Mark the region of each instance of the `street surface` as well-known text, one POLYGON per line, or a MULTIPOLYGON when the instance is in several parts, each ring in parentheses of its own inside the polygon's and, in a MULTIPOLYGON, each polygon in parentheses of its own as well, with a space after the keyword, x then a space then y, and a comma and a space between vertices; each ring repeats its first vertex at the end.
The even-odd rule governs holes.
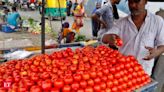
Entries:
MULTIPOLYGON (((28 39, 32 41, 34 45, 39 46, 41 45, 41 35, 39 34, 33 34, 26 31, 20 31, 18 32, 8 33, 0 32, 0 41, 3 41, 8 39, 12 40, 11 39, 15 40, 22 39, 28 39)), ((80 34, 84 35, 88 38, 91 38, 92 37, 92 33, 91 30, 92 30, 91 26, 91 22, 89 18, 85 18, 84 21, 84 26, 85 27, 81 28, 80 34)), ((34 19, 35 20, 40 22, 41 20, 41 16, 38 11, 19 11, 19 12, 21 16, 21 17, 30 18, 30 17, 34 19)), ((46 23, 47 21, 50 25, 50 22, 51 22, 53 30, 53 31, 58 32, 59 32, 61 27, 61 23, 59 19, 58 20, 54 20, 50 21, 48 19, 46 19, 46 23)), ((69 22, 70 24, 70 28, 71 28, 73 21, 73 17, 67 17, 65 21, 69 22)), ((56 39, 48 35, 46 35, 45 38, 45 40, 47 40, 51 39, 56 40, 56 39)))

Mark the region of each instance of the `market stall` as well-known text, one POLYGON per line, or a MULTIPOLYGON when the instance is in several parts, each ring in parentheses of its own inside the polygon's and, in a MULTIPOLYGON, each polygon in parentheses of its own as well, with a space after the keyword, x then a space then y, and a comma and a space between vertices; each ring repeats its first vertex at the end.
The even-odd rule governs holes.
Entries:
POLYGON ((114 50, 105 46, 99 46, 95 47, 89 46, 82 47, 80 46, 75 48, 74 47, 62 49, 61 48, 57 49, 51 54, 42 54, 36 55, 30 58, 17 60, 11 60, 7 62, 0 65, 0 91, 5 91, 7 90, 19 92, 18 91, 26 92, 24 91, 37 92, 47 91, 64 92, 77 92, 81 91, 90 92, 98 92, 102 91, 107 92, 151 92, 156 88, 157 82, 151 79, 144 71, 142 67, 138 62, 133 56, 125 56, 116 50, 114 50))

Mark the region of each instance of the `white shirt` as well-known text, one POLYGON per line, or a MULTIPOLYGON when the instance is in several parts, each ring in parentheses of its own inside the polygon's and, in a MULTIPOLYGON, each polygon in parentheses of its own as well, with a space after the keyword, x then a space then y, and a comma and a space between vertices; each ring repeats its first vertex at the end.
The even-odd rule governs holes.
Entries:
POLYGON ((104 34, 117 34, 122 39, 124 44, 123 45, 120 49, 119 47, 119 51, 125 55, 132 55, 136 57, 139 62, 143 67, 146 72, 150 75, 151 75, 152 68, 154 64, 154 59, 152 59, 148 61, 143 60, 144 57, 149 53, 147 49, 145 49, 145 46, 153 47, 154 48, 157 46, 164 45, 164 20, 160 17, 156 15, 152 14, 148 12, 144 22, 141 27, 139 31, 133 22, 130 15, 118 21, 118 23, 111 28, 107 33, 104 34))

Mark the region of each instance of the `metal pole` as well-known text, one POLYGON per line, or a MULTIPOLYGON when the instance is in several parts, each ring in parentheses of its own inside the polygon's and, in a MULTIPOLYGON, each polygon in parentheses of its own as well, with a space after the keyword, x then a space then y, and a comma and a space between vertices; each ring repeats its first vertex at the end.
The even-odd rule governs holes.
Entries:
POLYGON ((61 21, 60 19, 61 23, 61 26, 63 30, 62 23, 64 21, 62 21, 61 8, 60 1, 58 0, 59 9, 60 17, 61 21))
POLYGON ((44 54, 45 52, 45 13, 44 15, 45 11, 45 0, 42 0, 42 12, 41 25, 41 30, 42 28, 41 33, 41 53, 44 54))

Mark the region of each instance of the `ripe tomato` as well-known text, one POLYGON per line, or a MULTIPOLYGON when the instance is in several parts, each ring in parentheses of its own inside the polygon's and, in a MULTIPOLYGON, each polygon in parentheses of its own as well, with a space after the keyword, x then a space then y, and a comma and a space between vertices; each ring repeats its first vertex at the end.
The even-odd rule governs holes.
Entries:
POLYGON ((66 84, 70 84, 74 81, 73 80, 72 76, 66 76, 64 79, 64 83, 66 84))
POLYGON ((69 85, 65 85, 62 89, 62 92, 71 92, 71 87, 69 85))
POLYGON ((108 75, 109 74, 109 70, 106 68, 102 70, 105 75, 108 75))
POLYGON ((97 74, 98 77, 102 77, 103 75, 104 74, 100 71, 98 71, 97 74))
POLYGON ((113 83, 111 80, 107 80, 106 84, 108 86, 106 87, 112 88, 114 84, 113 83))
POLYGON ((59 89, 63 87, 64 85, 64 83, 62 79, 58 79, 54 81, 54 87, 59 89))
POLYGON ((55 88, 52 88, 50 92, 60 92, 60 90, 55 88))
POLYGON ((117 46, 122 46, 123 45, 123 41, 120 39, 116 39, 116 42, 115 42, 117 46))
POLYGON ((81 75, 79 74, 75 74, 74 73, 73 78, 75 81, 80 81, 81 79, 81 75))
POLYGON ((95 71, 91 71, 90 73, 90 77, 93 78, 95 78, 97 75, 95 71))
POLYGON ((98 77, 94 79, 94 83, 97 84, 99 84, 101 81, 102 80, 98 77))
POLYGON ((82 76, 83 79, 86 80, 90 79, 90 75, 87 73, 83 73, 82 76))
POLYGON ((106 88, 105 91, 106 92, 112 92, 110 88, 106 88))
POLYGON ((85 80, 81 80, 83 81, 80 81, 80 87, 82 88, 86 88, 87 86, 87 82, 85 80))
POLYGON ((99 92, 101 91, 101 89, 100 85, 94 85, 93 87, 94 91, 99 92))
POLYGON ((42 92, 42 89, 38 86, 33 86, 30 88, 30 92, 42 92))
POLYGON ((91 87, 87 87, 86 89, 85 87, 85 92, 94 92, 93 88, 91 87))
POLYGON ((79 83, 75 82, 71 84, 72 91, 73 90, 78 90, 80 86, 79 87, 79 83))
POLYGON ((101 89, 105 90, 107 86, 105 82, 101 82, 100 85, 101 89))
MULTIPOLYGON (((118 88, 115 86, 111 89, 112 91, 113 92, 118 92, 118 88)), ((128 92, 130 92, 129 90, 128 92)))
POLYGON ((42 82, 42 89, 45 90, 50 90, 52 86, 51 80, 46 80, 42 82))
POLYGON ((89 86, 94 86, 94 81, 91 79, 90 79, 87 81, 88 85, 89 86))
POLYGON ((108 78, 106 77, 108 76, 102 76, 101 80, 105 82, 106 82, 108 78))
POLYGON ((78 89, 77 92, 84 92, 84 89, 78 89))

